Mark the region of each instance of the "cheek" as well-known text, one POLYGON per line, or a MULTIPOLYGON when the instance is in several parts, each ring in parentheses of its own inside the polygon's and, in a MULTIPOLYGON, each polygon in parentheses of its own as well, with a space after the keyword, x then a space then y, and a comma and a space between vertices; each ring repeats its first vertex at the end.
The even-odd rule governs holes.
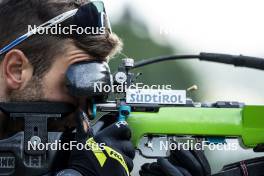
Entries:
POLYGON ((73 103, 73 99, 68 93, 67 89, 65 85, 65 76, 66 68, 56 67, 56 69, 52 69, 44 76, 43 81, 43 88, 44 98, 48 100, 55 101, 59 101, 73 103))

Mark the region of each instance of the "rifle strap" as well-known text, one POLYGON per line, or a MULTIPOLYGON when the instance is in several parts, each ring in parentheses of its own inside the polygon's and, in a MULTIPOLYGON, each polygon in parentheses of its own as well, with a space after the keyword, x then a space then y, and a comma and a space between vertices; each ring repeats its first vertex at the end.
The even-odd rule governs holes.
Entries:
POLYGON ((259 158, 250 159, 234 163, 224 166, 222 170, 219 173, 211 175, 214 176, 262 176, 264 173, 264 157, 257 157, 259 158))

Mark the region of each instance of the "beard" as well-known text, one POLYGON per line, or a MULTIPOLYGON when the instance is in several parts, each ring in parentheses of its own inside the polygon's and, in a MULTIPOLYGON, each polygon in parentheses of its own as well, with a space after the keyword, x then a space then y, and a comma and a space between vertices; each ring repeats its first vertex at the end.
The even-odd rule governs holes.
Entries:
MULTIPOLYGON (((29 102, 46 101, 44 91, 44 87, 42 83, 42 79, 34 76, 27 84, 23 89, 14 91, 11 93, 5 102, 29 102)), ((75 112, 68 114, 66 117, 60 120, 56 121, 52 121, 52 123, 49 123, 49 129, 56 131, 64 131, 65 129, 65 127, 67 127, 71 128, 76 126, 75 117, 75 113, 77 112, 75 112)))
POLYGON ((35 76, 32 77, 32 78, 22 90, 16 90, 12 92, 8 98, 8 101, 12 102, 25 101, 40 101, 44 99, 44 95, 42 82, 41 78, 39 78, 35 76))

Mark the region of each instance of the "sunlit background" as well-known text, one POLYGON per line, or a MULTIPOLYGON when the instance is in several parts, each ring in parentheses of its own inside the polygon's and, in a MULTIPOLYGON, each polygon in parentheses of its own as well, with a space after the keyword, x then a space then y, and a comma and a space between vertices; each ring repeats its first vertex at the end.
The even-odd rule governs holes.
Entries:
MULTIPOLYGON (((165 0, 161 1, 143 0, 105 0, 110 17, 114 27, 114 31, 123 38, 125 45, 124 53, 130 57, 138 59, 161 55, 172 54, 197 54, 202 51, 207 52, 214 52, 234 54, 241 54, 255 56, 264 57, 264 52, 263 48, 264 44, 263 1, 251 0, 183 0, 165 0)), ((151 74, 158 74, 160 78, 165 78, 165 82, 173 76, 178 81, 173 81, 176 87, 189 86, 192 84, 198 84, 200 90, 196 93, 200 100, 206 101, 227 100, 236 100, 252 104, 264 102, 262 97, 264 74, 260 71, 243 68, 239 68, 235 69, 233 66, 195 61, 177 61, 176 65, 180 65, 181 68, 171 66, 165 71, 163 68, 171 64, 171 62, 157 66, 148 66, 146 75, 151 77, 151 74), (159 67, 162 70, 155 70, 159 67)))
MULTIPOLYGON (((122 38, 125 45, 123 54, 135 59, 139 59, 163 55, 176 54, 197 54, 202 51, 232 54, 241 54, 259 57, 264 57, 264 28, 263 17, 264 19, 263 1, 253 0, 164 0, 160 1, 146 0, 105 0, 106 6, 115 32, 122 38)), ((247 104, 264 104, 264 72, 245 68, 237 68, 222 64, 210 63, 193 60, 194 61, 172 61, 161 64, 153 65, 137 71, 143 72, 141 80, 147 84, 172 84, 175 89, 185 89, 194 84, 198 85, 199 90, 192 94, 195 101, 212 102, 220 100, 228 100, 244 102, 247 104)), ((252 152, 239 150, 237 153, 231 152, 225 154, 213 153, 208 154, 214 172, 220 169, 224 163, 229 163, 241 159, 253 157, 252 152)), ((115 70, 121 58, 126 56, 121 55, 111 62, 112 70, 115 70)), ((138 175, 135 170, 134 175, 138 175)), ((140 162, 144 162, 141 158, 140 162)))

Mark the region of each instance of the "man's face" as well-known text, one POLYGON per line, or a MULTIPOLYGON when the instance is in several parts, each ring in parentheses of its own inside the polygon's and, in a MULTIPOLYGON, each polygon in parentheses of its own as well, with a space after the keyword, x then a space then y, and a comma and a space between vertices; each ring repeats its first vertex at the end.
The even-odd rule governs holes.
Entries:
POLYGON ((74 46, 74 45, 70 44, 68 47, 67 51, 62 55, 55 59, 55 61, 50 70, 44 76, 42 81, 43 85, 43 97, 45 100, 54 101, 66 102, 76 104, 76 100, 71 96, 69 94, 68 90, 66 86, 65 78, 66 72, 71 65, 78 62, 94 60, 90 55, 74 46))
MULTIPOLYGON (((11 91, 10 96, 6 98, 11 101, 31 101, 29 100, 37 101, 41 100, 50 101, 64 102, 71 103, 76 105, 76 101, 73 97, 69 95, 65 82, 65 76, 66 72, 70 65, 78 62, 94 60, 92 57, 82 50, 78 48, 71 43, 67 43, 67 48, 63 54, 54 58, 54 62, 48 72, 44 74, 42 78, 40 79, 32 75, 33 72, 30 64, 24 64, 25 72, 21 71, 21 75, 14 76, 3 80, 6 82, 7 88, 8 93, 8 87, 11 91), (21 77, 22 82, 17 89, 13 86, 12 82, 8 79, 17 78, 21 77)), ((16 69, 10 68, 11 72, 16 69)), ((10 57, 14 58, 17 56, 12 56, 10 57)))

